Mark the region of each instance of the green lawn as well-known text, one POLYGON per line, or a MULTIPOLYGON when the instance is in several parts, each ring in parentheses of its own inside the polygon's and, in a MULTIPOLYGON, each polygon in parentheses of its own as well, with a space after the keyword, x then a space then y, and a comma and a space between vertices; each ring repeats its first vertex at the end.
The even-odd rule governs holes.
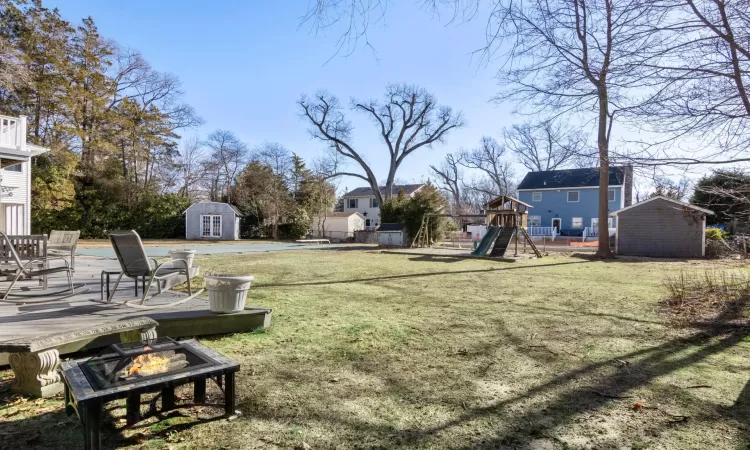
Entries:
MULTIPOLYGON (((699 272, 707 268, 745 269, 728 262, 589 261, 572 256, 557 256, 517 263, 381 254, 376 251, 323 250, 205 257, 197 260, 203 269, 253 274, 257 279, 250 292, 250 303, 274 308, 272 327, 266 332, 227 336, 202 342, 241 362, 237 391, 242 416, 234 420, 207 420, 219 411, 208 408, 177 410, 160 422, 152 420, 133 430, 105 431, 107 448, 302 448, 304 442, 314 449, 384 448, 675 449, 746 449, 750 438, 750 343, 747 328, 716 335, 700 329, 673 329, 655 311, 665 292, 660 283, 668 273, 699 272)), ((61 412, 61 400, 49 400, 33 406, 6 395, 0 417, 0 448, 73 448, 81 443, 79 426, 61 412)), ((123 408, 118 408, 113 426, 121 427, 123 408)), ((218 402, 221 398, 215 390, 208 393, 218 402)))

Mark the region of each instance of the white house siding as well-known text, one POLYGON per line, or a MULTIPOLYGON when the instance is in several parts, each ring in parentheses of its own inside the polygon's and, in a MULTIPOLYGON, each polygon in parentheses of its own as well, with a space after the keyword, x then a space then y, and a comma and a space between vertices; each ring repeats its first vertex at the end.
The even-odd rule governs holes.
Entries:
MULTIPOLYGON (((368 197, 344 197, 344 212, 357 212, 364 216, 364 223, 366 224, 368 219, 370 220, 369 228, 374 228, 380 225, 380 207, 370 207, 372 200, 376 198, 373 196, 368 197), (357 199, 357 208, 349 208, 349 199, 357 199)), ((367 228, 367 225, 362 226, 367 228)))
POLYGON ((353 232, 365 229, 365 219, 361 216, 357 214, 351 214, 347 216, 326 216, 328 217, 318 216, 314 217, 312 221, 312 230, 313 234, 323 236, 334 239, 345 239, 354 237, 353 232))
POLYGON ((27 234, 31 232, 29 228, 30 196, 29 194, 28 163, 21 163, 21 172, 5 169, 0 170, 0 175, 2 178, 2 186, 8 188, 13 188, 2 194, 0 201, 0 229, 9 234, 27 234))

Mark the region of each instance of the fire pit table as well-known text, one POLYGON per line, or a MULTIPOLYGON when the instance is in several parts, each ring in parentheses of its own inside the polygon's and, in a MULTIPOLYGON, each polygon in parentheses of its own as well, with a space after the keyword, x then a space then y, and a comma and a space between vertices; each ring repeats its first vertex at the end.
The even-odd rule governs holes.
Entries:
POLYGON ((126 398, 127 422, 129 426, 140 420, 141 393, 161 392, 162 412, 175 408, 174 387, 192 382, 194 386, 194 404, 206 403, 206 379, 212 379, 225 393, 224 411, 227 416, 235 414, 235 374, 240 368, 238 363, 202 345, 194 340, 178 341, 168 338, 160 338, 154 340, 112 345, 92 358, 63 362, 61 367, 65 385, 65 406, 67 415, 77 414, 83 425, 85 449, 100 449, 100 433, 102 406, 106 403, 118 399, 126 398))

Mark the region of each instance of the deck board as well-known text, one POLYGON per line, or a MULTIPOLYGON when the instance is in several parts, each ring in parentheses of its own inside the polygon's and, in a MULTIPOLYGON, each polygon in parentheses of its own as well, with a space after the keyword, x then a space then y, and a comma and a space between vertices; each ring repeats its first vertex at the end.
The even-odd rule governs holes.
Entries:
MULTIPOLYGON (((104 322, 142 316, 150 317, 159 322, 158 332, 160 336, 183 337, 248 331, 262 326, 267 327, 270 323, 271 309, 250 307, 241 313, 229 315, 215 314, 208 309, 208 298, 201 296, 175 307, 152 310, 144 310, 121 306, 117 307, 105 306, 90 301, 100 299, 100 274, 102 270, 118 270, 117 260, 89 256, 76 258, 75 283, 86 283, 90 291, 63 300, 50 303, 18 305, 0 304, 0 342, 70 330, 104 322)), ((135 299, 133 281, 124 278, 113 302, 135 299)), ((147 305, 158 305, 184 298, 186 294, 170 291, 165 292, 147 301, 147 305)), ((99 340, 72 344, 59 349, 62 355, 91 346, 106 345, 105 341, 99 340)), ((65 274, 50 276, 49 287, 52 291, 64 289, 67 284, 65 274)), ((32 288, 38 288, 38 281, 26 281, 23 285, 32 288)), ((0 354, 0 365, 6 363, 7 355, 0 354)), ((157 294, 154 286, 152 293, 157 294)))

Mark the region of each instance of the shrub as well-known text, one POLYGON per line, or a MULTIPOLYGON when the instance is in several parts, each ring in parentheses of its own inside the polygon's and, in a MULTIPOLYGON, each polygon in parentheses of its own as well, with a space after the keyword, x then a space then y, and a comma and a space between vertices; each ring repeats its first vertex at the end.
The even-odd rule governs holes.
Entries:
POLYGON ((728 234, 726 231, 718 228, 707 228, 706 231, 706 239, 715 241, 724 240, 727 238, 728 234))

